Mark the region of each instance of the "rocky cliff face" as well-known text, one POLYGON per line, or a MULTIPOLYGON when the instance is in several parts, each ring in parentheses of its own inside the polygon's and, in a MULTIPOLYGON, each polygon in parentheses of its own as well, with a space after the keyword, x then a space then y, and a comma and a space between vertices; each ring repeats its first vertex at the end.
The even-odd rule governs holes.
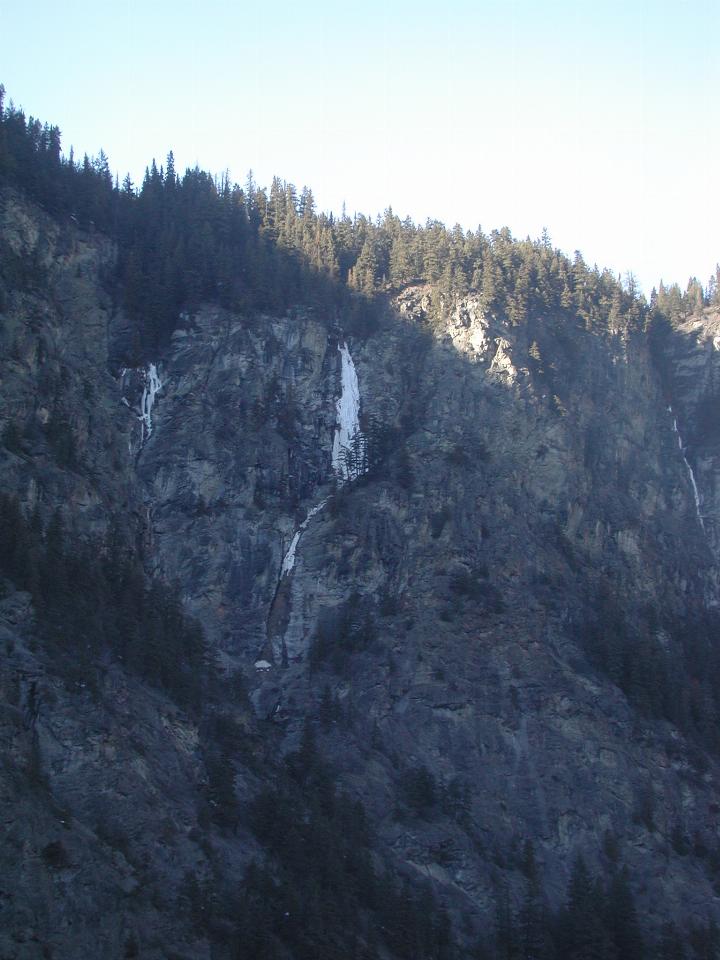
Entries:
POLYGON ((720 549, 718 533, 718 515, 719 493, 717 469, 720 436, 717 425, 717 405, 720 377, 720 317, 717 309, 707 308, 701 314, 688 317, 663 337, 660 346, 660 358, 665 377, 668 399, 676 416, 682 445, 696 484, 700 513, 703 519, 707 540, 716 558, 720 549))
MULTIPOLYGON (((263 779, 247 755, 278 757, 297 747, 305 718, 316 720, 330 701, 336 719, 318 729, 322 749, 346 789, 365 803, 381 854, 408 878, 429 878, 440 900, 472 931, 486 926, 499 883, 521 898, 523 846, 531 839, 549 902, 559 905, 577 852, 600 872, 619 858, 642 883, 636 892, 651 928, 666 916, 707 921, 717 904, 708 856, 717 850, 718 763, 671 724, 642 711, 605 663, 608 634, 618 634, 631 661, 637 648, 680 656, 667 623, 691 619, 717 600, 717 452, 706 407, 715 390, 717 316, 689 322, 667 354, 672 396, 668 397, 641 325, 605 326, 548 316, 520 327, 484 313, 471 295, 439 311, 436 291, 417 284, 389 297, 379 325, 362 339, 300 305, 286 316, 234 315, 209 305, 186 317, 154 365, 128 371, 118 359, 126 329, 101 285, 114 253, 107 242, 63 228, 9 194, 3 199, 0 229, 7 252, 42 269, 42 283, 15 278, 3 294, 1 367, 2 487, 47 515, 58 506, 81 536, 105 532, 117 517, 141 552, 148 573, 177 584, 188 609, 199 618, 228 679, 245 674, 251 708, 222 688, 223 705, 251 743, 230 756, 236 797, 248 801, 263 779), (338 470, 336 430, 350 360, 357 376, 361 433, 338 470), (707 855, 687 856, 685 841, 707 855)), ((93 941, 109 956, 124 956, 140 933, 144 956, 209 956, 209 944, 178 915, 189 878, 209 876, 211 860, 229 884, 260 850, 247 830, 228 836, 206 823, 199 830, 197 798, 208 778, 196 722, 113 663, 99 692, 71 691, 53 675, 35 641, 27 595, 9 592, 2 606, 5 755, 3 795, 8 836, 5 954, 31 958, 47 942, 56 957, 86 956, 93 941)))

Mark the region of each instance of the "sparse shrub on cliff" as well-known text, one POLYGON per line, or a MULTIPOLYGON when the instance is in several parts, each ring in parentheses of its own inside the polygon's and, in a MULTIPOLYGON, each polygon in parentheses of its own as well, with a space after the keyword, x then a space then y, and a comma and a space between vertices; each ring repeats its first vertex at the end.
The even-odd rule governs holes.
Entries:
POLYGON ((415 816, 427 816, 435 806, 438 800, 438 787, 434 775, 423 765, 407 768, 401 775, 398 784, 398 796, 401 803, 415 816))
POLYGON ((352 655, 367 649, 376 641, 377 633, 373 604, 369 598, 363 598, 357 593, 353 593, 346 602, 336 607, 324 609, 319 616, 315 637, 312 643, 310 653, 310 662, 315 667, 326 665, 339 675, 346 675, 352 655))
POLYGON ((104 654, 113 656, 150 683, 164 689, 183 706, 195 710, 199 703, 200 691, 209 674, 200 624, 185 615, 176 591, 158 581, 148 581, 136 559, 121 550, 111 533, 106 544, 81 540, 67 531, 61 511, 57 510, 44 528, 37 513, 27 519, 14 498, 0 495, 0 573, 31 594, 38 623, 38 633, 61 674, 70 682, 94 689, 98 681, 98 669, 104 654))
POLYGON ((51 842, 44 846, 41 852, 42 859, 47 866, 53 869, 58 870, 67 868, 70 864, 70 860, 66 850, 61 840, 57 840, 51 842))

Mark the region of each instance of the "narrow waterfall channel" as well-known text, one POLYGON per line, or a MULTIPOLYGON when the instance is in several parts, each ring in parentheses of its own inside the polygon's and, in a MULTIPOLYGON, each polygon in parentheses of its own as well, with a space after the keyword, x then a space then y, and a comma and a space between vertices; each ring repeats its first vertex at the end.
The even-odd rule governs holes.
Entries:
POLYGON ((337 424, 333 438, 332 459, 333 469, 338 478, 346 482, 357 478, 363 471, 358 461, 356 446, 361 438, 359 419, 360 401, 359 386, 355 366, 346 343, 337 346, 341 356, 341 394, 336 402, 337 424))
MULTIPOLYGON (((705 531, 705 525, 700 510, 701 500, 693 470, 685 454, 685 448, 680 434, 676 417, 673 417, 673 432, 677 435, 678 446, 689 475, 694 497, 697 518, 703 531, 705 531)), ((668 412, 672 414, 672 407, 668 405, 668 412)))
MULTIPOLYGON (((334 431, 331 457, 333 473, 340 484, 350 483, 365 471, 361 447, 362 438, 359 421, 360 399, 358 376, 347 343, 343 342, 337 346, 341 356, 340 394, 336 402, 336 426, 334 431)), ((295 531, 282 561, 278 583, 268 617, 267 638, 263 652, 255 663, 255 669, 262 672, 271 669, 273 660, 277 659, 278 651, 284 649, 285 633, 289 619, 291 598, 290 581, 295 565, 297 553, 302 536, 311 521, 326 505, 330 499, 326 497, 309 510, 304 520, 295 531)))
POLYGON ((145 376, 145 384, 141 398, 139 419, 141 423, 141 444, 145 442, 152 434, 152 411, 154 406, 156 394, 162 390, 162 383, 158 375, 156 365, 151 363, 149 366, 145 376))
MULTIPOLYGON (((350 482, 363 472, 353 456, 353 446, 360 436, 359 414, 360 406, 359 384, 356 370, 346 342, 337 346, 341 356, 341 392, 336 402, 337 424, 334 432, 332 452, 332 465, 335 475, 343 482, 350 482)), ((318 514, 328 502, 326 498, 310 509, 305 519, 296 530, 283 560, 280 573, 281 580, 293 570, 297 550, 301 536, 314 516, 318 514)))
POLYGON ((281 568, 280 577, 282 578, 288 575, 294 569, 296 552, 300 538, 307 527, 311 519, 322 510, 328 501, 327 497, 312 508, 308 513, 304 521, 300 524, 293 537, 283 560, 281 568))
MULTIPOLYGON (((134 392, 138 387, 138 380, 142 385, 142 394, 138 405, 136 406, 123 395, 121 401, 136 417, 140 424, 140 440, 136 453, 142 448, 151 435, 153 430, 152 417, 156 396, 164 388, 158 373, 156 364, 150 363, 147 368, 122 368, 120 375, 121 387, 124 391, 126 378, 130 374, 130 389, 134 392)), ((133 437, 129 436, 128 449, 131 456, 134 448, 133 437)))

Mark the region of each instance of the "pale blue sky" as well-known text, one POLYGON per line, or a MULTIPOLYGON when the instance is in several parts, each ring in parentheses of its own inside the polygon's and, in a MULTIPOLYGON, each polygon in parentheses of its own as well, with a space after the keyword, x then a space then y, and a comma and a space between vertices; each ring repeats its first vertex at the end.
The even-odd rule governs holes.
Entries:
POLYGON ((387 206, 422 223, 428 217, 487 230, 507 224, 516 236, 538 236, 546 226, 555 245, 618 272, 633 271, 647 292, 662 278, 684 284, 692 273, 705 284, 720 257, 720 128, 717 99, 720 92, 720 0, 605 0, 523 0, 431 3, 375 0, 342 8, 326 0, 227 5, 219 0, 107 4, 85 0, 8 2, 4 6, 0 44, 0 81, 25 112, 60 125, 65 150, 95 154, 102 146, 115 170, 139 180, 146 164, 174 149, 177 169, 196 164, 242 182, 251 167, 259 184, 268 184, 273 175, 312 188, 321 209, 376 214, 387 206))

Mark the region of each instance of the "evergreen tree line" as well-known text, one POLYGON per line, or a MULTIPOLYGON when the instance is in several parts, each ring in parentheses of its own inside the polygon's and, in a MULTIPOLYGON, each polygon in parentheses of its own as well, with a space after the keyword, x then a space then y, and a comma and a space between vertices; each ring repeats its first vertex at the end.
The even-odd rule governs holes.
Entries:
POLYGON ((655 314, 667 320, 673 326, 690 316, 697 315, 706 307, 720 307, 720 265, 718 265, 706 288, 694 277, 690 278, 684 292, 678 284, 672 284, 667 286, 661 282, 657 290, 653 290, 650 300, 650 304, 655 314))
POLYGON ((522 868, 526 878, 526 896, 517 908, 512 907, 506 887, 500 888, 496 897, 496 918, 493 942, 489 950, 478 955, 491 960, 641 960, 651 957, 662 960, 712 960, 720 956, 720 937, 715 923, 695 924, 681 931, 669 920, 653 939, 643 935, 627 869, 612 861, 605 877, 593 875, 582 857, 576 858, 571 871, 564 904, 556 911, 549 910, 541 893, 542 887, 532 845, 528 840, 525 846, 522 868))
POLYGON ((206 666, 205 642, 199 624, 184 614, 177 592, 155 580, 148 582, 133 550, 124 543, 117 526, 112 527, 104 543, 82 541, 68 534, 59 509, 45 526, 37 510, 26 517, 15 498, 0 493, 0 575, 32 596, 38 635, 66 680, 95 689, 103 667, 115 660, 173 697, 180 705, 193 710, 198 708, 206 666))
POLYGON ((76 161, 72 151, 67 159, 61 152, 61 136, 59 128, 26 115, 11 103, 5 106, 5 89, 0 83, 0 186, 9 185, 25 192, 44 207, 51 215, 62 219, 71 217, 84 227, 94 226, 110 234, 113 226, 113 183, 107 158, 102 150, 97 158, 92 159, 85 155, 81 161, 76 161))
MULTIPOLYGON (((172 152, 162 168, 153 161, 138 188, 127 176, 121 185, 113 181, 105 153, 78 161, 61 153, 60 131, 2 103, 4 91, 0 86, 0 185, 11 185, 26 192, 56 217, 71 218, 87 229, 100 229, 116 241, 119 253, 114 283, 115 295, 135 323, 134 360, 146 359, 165 343, 186 311, 191 313, 203 301, 216 302, 233 309, 282 310, 301 304, 317 307, 330 322, 341 313, 345 327, 372 323, 376 294, 414 282, 432 282, 434 311, 450 310, 456 296, 474 293, 482 309, 517 323, 547 315, 616 329, 645 320, 646 307, 631 278, 624 285, 608 271, 589 267, 578 252, 571 260, 552 246, 546 234, 539 240, 515 241, 508 229, 467 231, 430 220, 422 226, 396 216, 390 208, 374 219, 364 215, 334 217, 317 211, 312 192, 274 178, 269 189, 259 187, 250 175, 242 188, 226 175, 218 178, 196 168, 177 174, 172 152)), ((683 302, 717 300, 720 295, 715 277, 706 292, 694 281, 683 302)), ((677 295, 675 288, 663 288, 654 298, 660 307, 677 295)))
POLYGON ((630 702, 644 715, 670 722, 698 744, 715 753, 720 752, 720 619, 715 611, 707 610, 661 623, 652 608, 640 613, 632 624, 607 585, 599 590, 590 615, 585 621, 570 627, 571 634, 578 639, 594 665, 602 670, 625 694, 630 702))

